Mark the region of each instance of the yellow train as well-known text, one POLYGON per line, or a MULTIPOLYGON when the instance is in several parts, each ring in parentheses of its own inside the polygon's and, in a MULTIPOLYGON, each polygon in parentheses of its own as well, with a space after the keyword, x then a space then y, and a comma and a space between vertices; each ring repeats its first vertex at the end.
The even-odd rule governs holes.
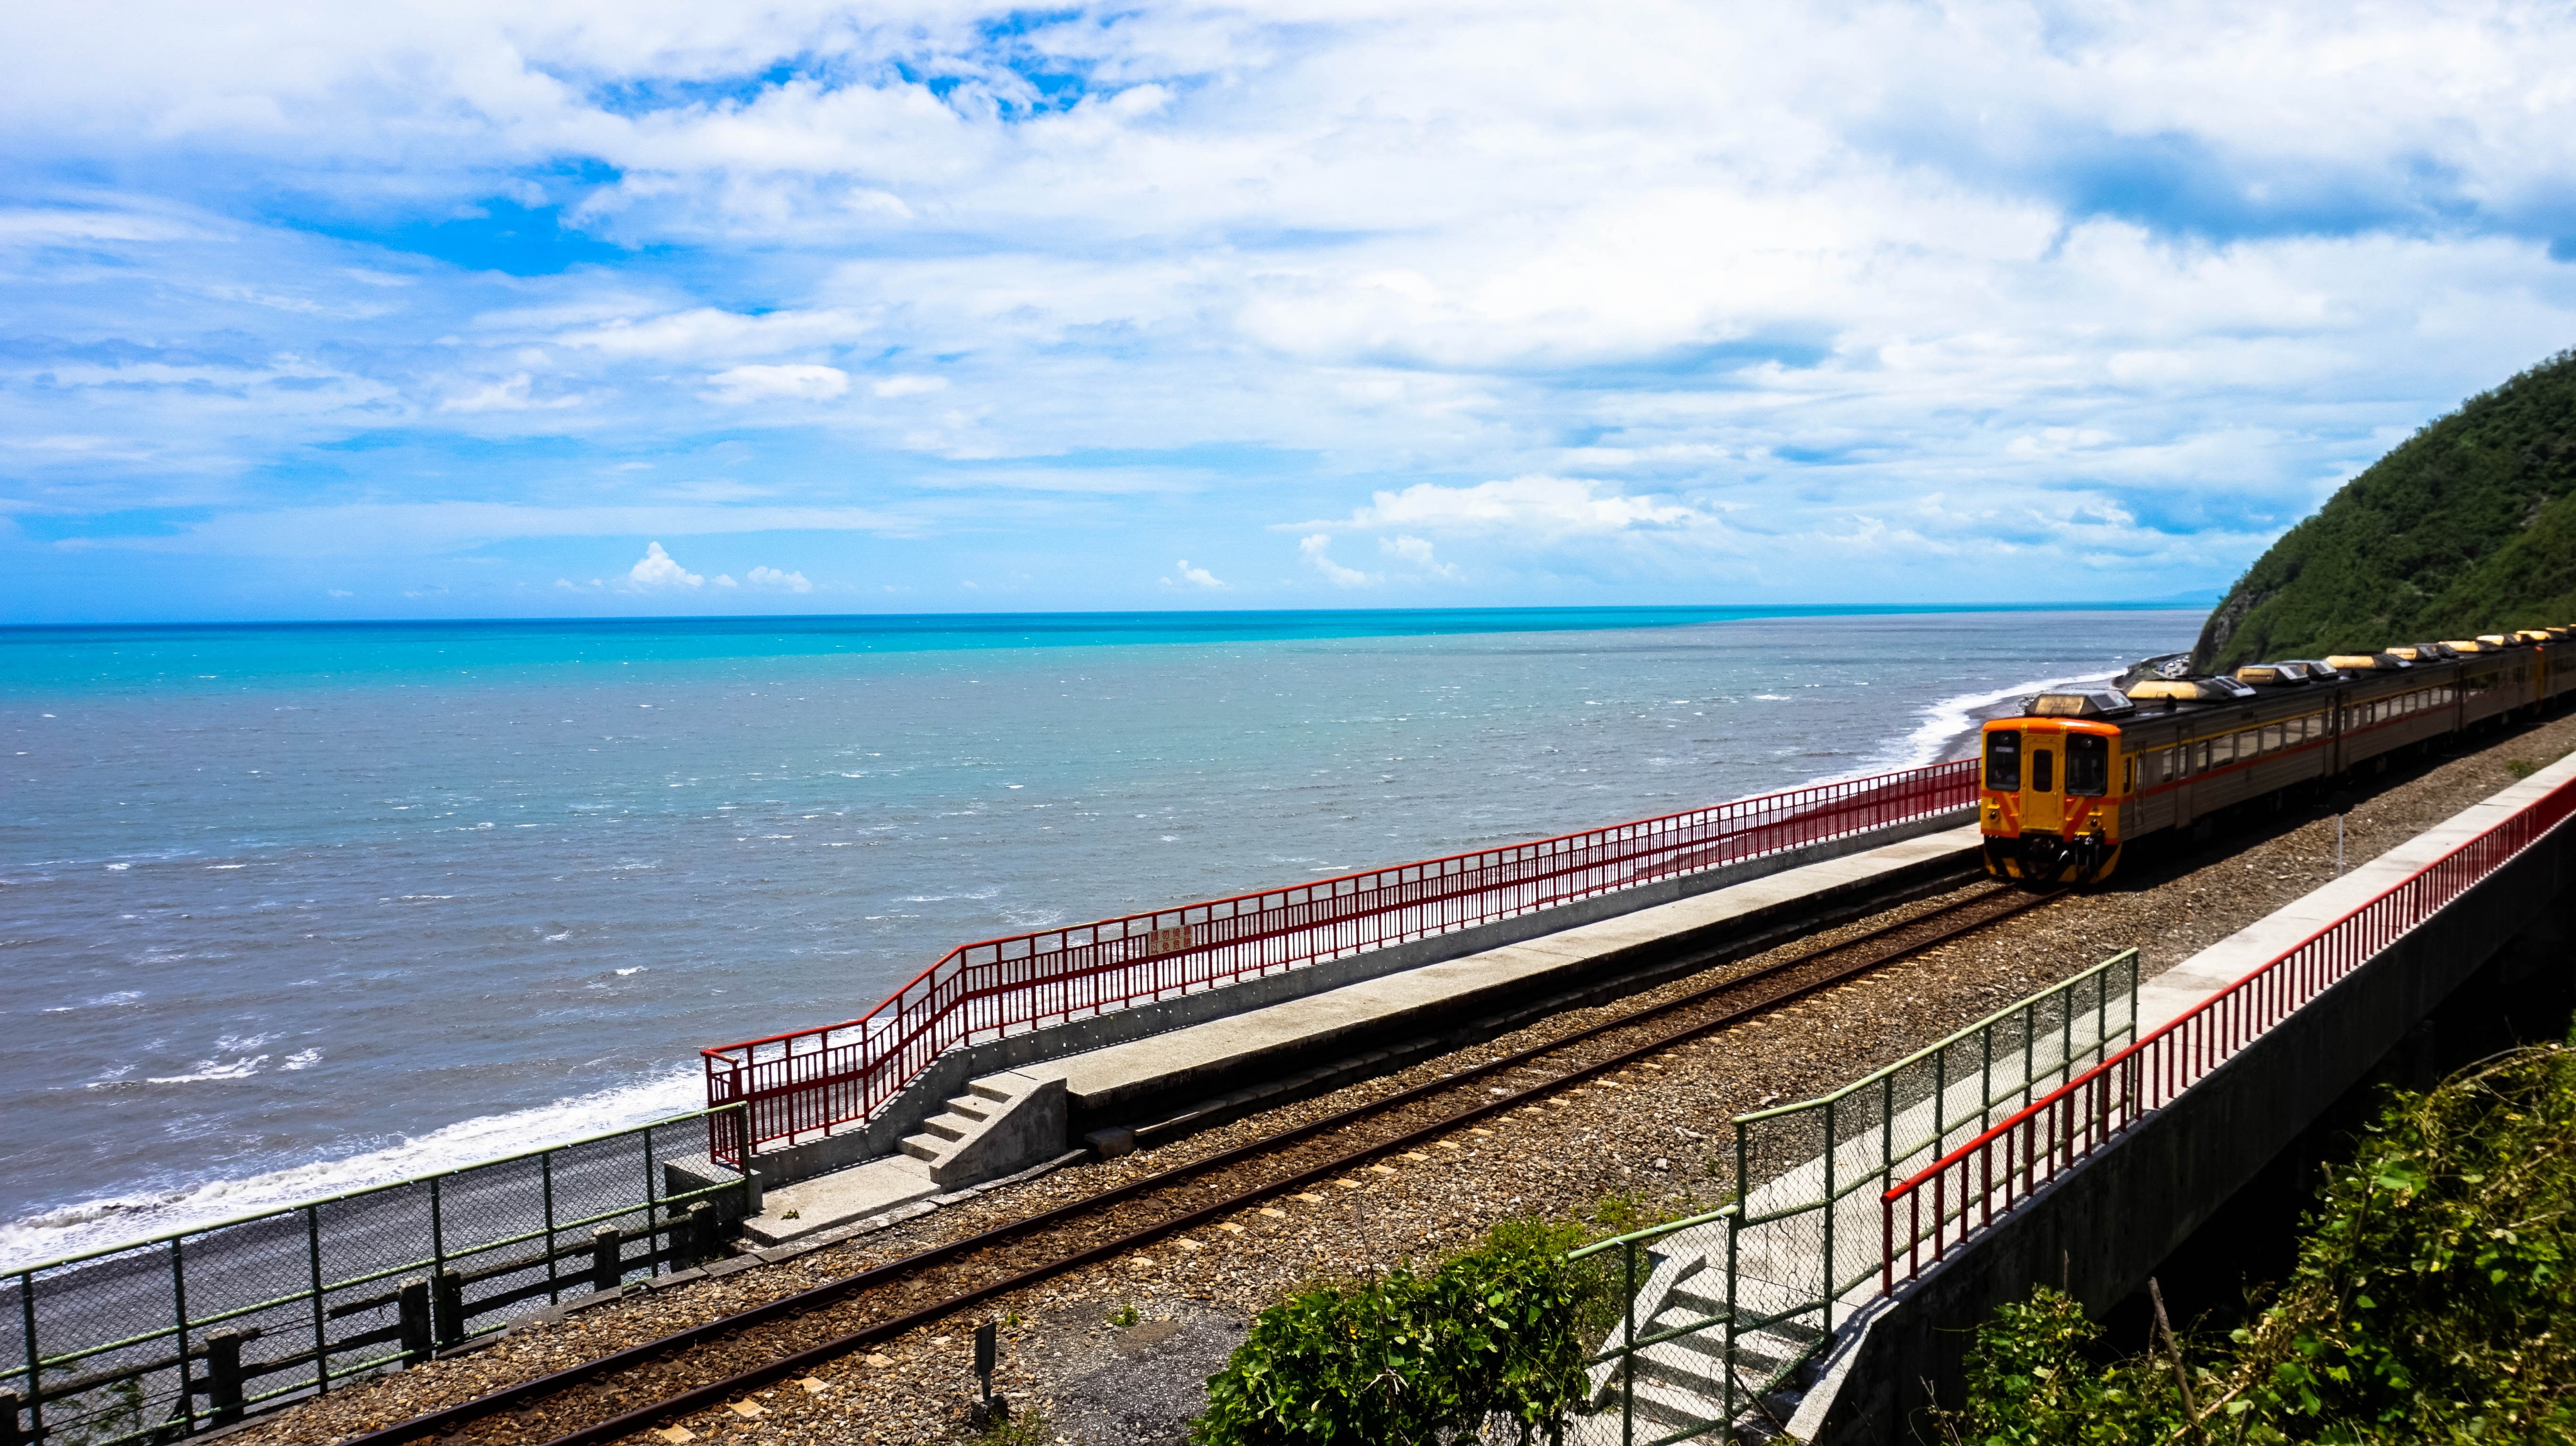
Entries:
POLYGON ((1979 807, 1986 871, 1994 877, 2047 886, 2098 882, 2114 873, 2126 844, 2149 834, 2191 826, 2219 811, 2348 771, 2413 746, 2576 693, 2576 627, 2552 627, 2313 659, 2249 665, 2224 678, 2190 675, 2179 657, 2147 660, 2111 685, 2039 694, 2019 717, 1993 719, 1983 726, 1979 807))

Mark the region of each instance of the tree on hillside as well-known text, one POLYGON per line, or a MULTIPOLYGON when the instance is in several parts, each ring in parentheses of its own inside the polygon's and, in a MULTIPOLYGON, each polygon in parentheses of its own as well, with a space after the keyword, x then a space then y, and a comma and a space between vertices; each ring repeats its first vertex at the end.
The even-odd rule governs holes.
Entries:
POLYGON ((2563 352, 2428 425, 2341 488, 2319 511, 2282 536, 2233 587, 2206 623, 2193 657, 2202 668, 2226 668, 2251 660, 2368 650, 2409 642, 2576 620, 2576 350, 2563 352))

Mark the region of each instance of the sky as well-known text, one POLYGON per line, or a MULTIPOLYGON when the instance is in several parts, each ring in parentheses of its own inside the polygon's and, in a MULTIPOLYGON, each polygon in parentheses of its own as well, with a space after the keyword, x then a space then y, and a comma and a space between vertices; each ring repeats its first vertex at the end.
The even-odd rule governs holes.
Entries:
POLYGON ((1992 602, 2206 596, 2374 456, 2469 396, 2576 343, 2576 10, 2561 4, 1708 4, 1290 0, 1017 10, 939 3, 479 0, 351 5, 136 3, 0 7, 0 621, 1391 606, 1992 602))

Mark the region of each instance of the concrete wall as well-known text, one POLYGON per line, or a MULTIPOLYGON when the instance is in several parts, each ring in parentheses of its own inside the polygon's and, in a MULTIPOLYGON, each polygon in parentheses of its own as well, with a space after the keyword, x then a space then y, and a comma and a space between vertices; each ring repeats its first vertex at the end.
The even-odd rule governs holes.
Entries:
MULTIPOLYGON (((1819 1443, 1896 1443, 1937 1440, 1926 1412, 1934 1397, 1953 1407, 1961 1400, 1961 1364, 1973 1329, 2037 1284, 2064 1285, 2097 1316, 2128 1296, 2236 1192, 2367 1076, 2467 979, 2508 950, 2564 970, 2576 911, 2576 824, 2534 847, 2259 1040, 2118 1141, 2054 1181, 1847 1332, 1800 1421, 1819 1443)), ((2158 1009, 2142 994, 2143 1033, 2312 934, 2317 928, 2576 772, 2570 759, 2158 978, 2158 1009)))
POLYGON ((1145 1004, 949 1051, 907 1086, 874 1120, 826 1136, 761 1153, 756 1165, 769 1186, 801 1180, 891 1153, 976 1078, 1107 1047, 1635 912, 1793 869, 1972 824, 1976 810, 1967 808, 1534 912, 1514 918, 1145 1004))

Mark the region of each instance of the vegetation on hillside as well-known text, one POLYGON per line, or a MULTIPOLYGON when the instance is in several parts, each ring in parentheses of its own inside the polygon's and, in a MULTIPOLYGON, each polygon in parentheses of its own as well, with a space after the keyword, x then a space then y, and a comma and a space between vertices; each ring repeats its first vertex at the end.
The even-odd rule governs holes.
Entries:
POLYGON ((2088 1348, 2099 1333, 2070 1298, 2044 1288, 1982 1328, 1969 1357, 1967 1405, 1942 1421, 1949 1441, 1990 1446, 2072 1446, 2119 1442, 2519 1443, 2576 1441, 2576 1051, 2553 1045, 2515 1051, 2464 1070, 2423 1095, 2398 1093, 2361 1139, 2352 1161, 2331 1171, 2317 1207, 2304 1223, 2297 1268, 2275 1297, 2224 1338, 2189 1339, 2104 1365, 2088 1348))
POLYGON ((2576 619, 2576 350, 2559 354, 2425 427, 2340 489, 2319 511, 2281 537, 2233 588, 2207 622, 2194 655, 2201 667, 2229 667, 2257 659, 2318 656, 2576 619))

